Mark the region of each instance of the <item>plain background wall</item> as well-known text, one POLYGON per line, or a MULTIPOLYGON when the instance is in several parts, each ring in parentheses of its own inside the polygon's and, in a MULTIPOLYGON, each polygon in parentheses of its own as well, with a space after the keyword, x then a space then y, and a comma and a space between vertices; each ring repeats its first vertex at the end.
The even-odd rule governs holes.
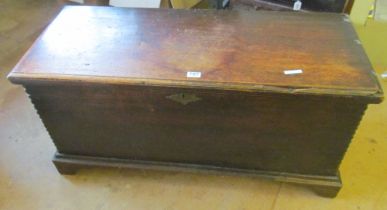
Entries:
POLYGON ((373 4, 374 0, 355 0, 353 7, 351 11, 350 16, 351 19, 354 24, 365 24, 367 19, 368 14, 372 4, 373 4))

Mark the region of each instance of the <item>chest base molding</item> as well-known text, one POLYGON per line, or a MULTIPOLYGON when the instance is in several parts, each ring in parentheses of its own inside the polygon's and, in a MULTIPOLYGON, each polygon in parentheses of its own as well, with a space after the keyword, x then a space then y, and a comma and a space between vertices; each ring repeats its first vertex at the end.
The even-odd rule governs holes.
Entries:
POLYGON ((58 152, 53 156, 53 161, 59 173, 66 175, 75 175, 79 169, 85 169, 97 167, 101 167, 127 169, 156 170, 159 171, 174 171, 192 173, 202 173, 218 175, 233 175, 262 178, 280 182, 296 184, 308 187, 318 195, 331 198, 335 197, 342 187, 339 171, 336 176, 327 176, 305 175, 293 173, 289 173, 244 169, 229 168, 206 165, 190 164, 184 163, 162 162, 126 159, 110 158, 87 156, 63 154, 58 152))

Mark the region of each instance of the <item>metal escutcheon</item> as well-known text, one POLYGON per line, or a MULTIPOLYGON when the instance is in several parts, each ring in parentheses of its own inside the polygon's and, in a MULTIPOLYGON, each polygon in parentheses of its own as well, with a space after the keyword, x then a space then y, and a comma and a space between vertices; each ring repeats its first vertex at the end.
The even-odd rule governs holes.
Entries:
POLYGON ((174 94, 166 97, 166 98, 179 103, 184 105, 201 100, 202 99, 193 94, 185 93, 177 93, 179 94, 174 94))

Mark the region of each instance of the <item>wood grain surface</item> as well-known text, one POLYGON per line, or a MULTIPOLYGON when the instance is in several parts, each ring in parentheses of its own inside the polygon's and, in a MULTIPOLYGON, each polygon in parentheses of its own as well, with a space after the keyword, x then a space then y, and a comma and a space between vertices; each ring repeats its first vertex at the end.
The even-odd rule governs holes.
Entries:
POLYGON ((335 176, 341 161, 367 105, 357 100, 338 97, 309 96, 266 93, 244 93, 236 91, 202 90, 175 88, 79 83, 63 85, 38 85, 26 86, 26 90, 60 153, 66 154, 167 162, 199 164, 233 168, 331 176, 335 176), (186 95, 191 94, 200 99, 187 104, 182 104, 172 100, 169 96, 182 93, 186 95))
POLYGON ((381 101, 382 93, 367 57, 347 16, 339 14, 278 12, 263 11, 255 12, 200 10, 136 9, 110 8, 106 7, 87 7, 67 6, 35 43, 8 77, 15 83, 27 83, 33 80, 61 80, 94 81, 105 83, 117 82, 167 86, 199 86, 203 87, 260 91, 267 89, 274 91, 306 93, 331 94, 335 92, 350 96, 359 95, 381 101), (186 71, 202 71, 202 77, 198 79, 186 78, 186 71), (284 75, 283 70, 302 69, 304 73, 297 75, 284 75))

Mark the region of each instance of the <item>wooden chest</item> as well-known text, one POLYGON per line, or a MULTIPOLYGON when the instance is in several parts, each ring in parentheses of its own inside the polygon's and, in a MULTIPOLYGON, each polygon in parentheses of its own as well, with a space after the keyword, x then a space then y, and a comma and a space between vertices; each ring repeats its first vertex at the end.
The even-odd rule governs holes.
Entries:
POLYGON ((383 94, 366 55, 347 16, 336 14, 277 12, 252 12, 199 10, 127 9, 103 7, 74 7, 66 7, 38 39, 8 76, 12 82, 24 86, 56 146, 58 151, 53 160, 60 173, 67 174, 75 173, 80 167, 101 166, 237 173, 270 178, 276 180, 309 185, 322 195, 335 196, 341 186, 338 168, 354 133, 368 104, 381 102, 383 94))

